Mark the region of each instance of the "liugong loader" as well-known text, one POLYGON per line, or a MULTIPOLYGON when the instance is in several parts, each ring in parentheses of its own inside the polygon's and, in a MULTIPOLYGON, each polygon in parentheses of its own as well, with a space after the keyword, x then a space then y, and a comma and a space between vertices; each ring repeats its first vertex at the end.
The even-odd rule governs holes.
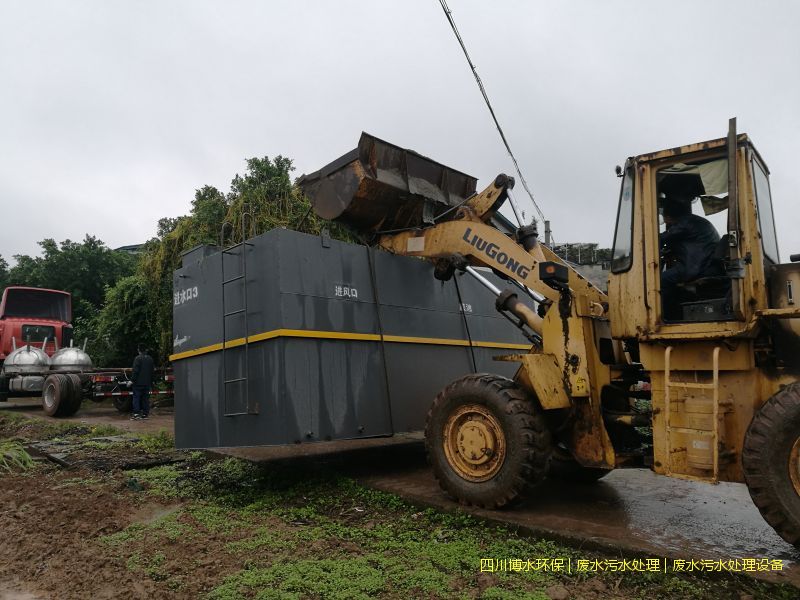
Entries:
POLYGON ((514 179, 502 174, 479 194, 464 190, 462 174, 363 133, 358 149, 299 181, 320 216, 345 223, 363 235, 365 241, 393 253, 433 260, 437 277, 447 279, 457 270, 470 272, 497 295, 496 306, 528 331, 533 342, 529 352, 496 357, 520 364, 513 380, 489 373, 468 375, 451 383, 432 400, 425 431, 430 463, 443 490, 461 502, 491 509, 506 506, 528 493, 548 476, 587 481, 597 480, 616 468, 645 466, 662 475, 712 483, 744 482, 765 520, 787 541, 800 547, 800 312, 796 297, 800 282, 800 254, 784 265, 779 260, 767 166, 746 134, 738 135, 732 118, 727 137, 632 157, 618 170, 621 186, 607 294, 595 287, 539 241, 535 225, 522 225, 509 235, 494 226, 497 211, 510 194, 514 179), (679 284, 677 318, 665 318, 660 277, 670 263, 659 242, 664 196, 677 188, 689 195, 693 212, 708 218, 721 233, 713 258, 715 272, 679 284), (483 267, 501 275, 510 287, 500 291, 480 274, 483 267))

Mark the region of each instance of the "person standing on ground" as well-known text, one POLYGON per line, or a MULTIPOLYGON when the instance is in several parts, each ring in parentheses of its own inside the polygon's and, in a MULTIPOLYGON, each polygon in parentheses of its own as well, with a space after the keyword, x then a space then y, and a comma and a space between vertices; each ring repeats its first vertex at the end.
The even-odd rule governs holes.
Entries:
POLYGON ((153 381, 154 363, 152 357, 150 357, 144 345, 139 344, 137 348, 139 353, 134 360, 133 364, 131 381, 133 386, 133 410, 132 419, 148 419, 150 410, 149 401, 149 396, 152 386, 153 381))

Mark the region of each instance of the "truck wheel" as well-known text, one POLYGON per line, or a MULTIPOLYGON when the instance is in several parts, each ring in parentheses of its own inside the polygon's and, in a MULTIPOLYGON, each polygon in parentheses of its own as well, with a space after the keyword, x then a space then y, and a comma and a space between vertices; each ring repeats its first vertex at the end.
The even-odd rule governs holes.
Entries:
POLYGON ((742 455, 742 464, 745 480, 752 499, 764 518, 783 539, 800 548, 800 381, 787 386, 769 399, 761 408, 750 423, 745 437, 742 455))
POLYGON ((521 497, 534 486, 545 479, 552 448, 551 436, 542 415, 532 399, 514 382, 504 377, 488 374, 478 374, 464 377, 450 384, 436 397, 427 416, 425 433, 427 453, 435 475, 442 489, 460 502, 493 509, 508 505, 521 497))
POLYGON ((132 396, 113 396, 113 403, 116 409, 121 413, 127 413, 131 412, 132 408, 132 396))
POLYGON ((73 416, 79 409, 82 402, 82 388, 80 378, 77 374, 70 374, 66 376, 69 383, 68 387, 69 393, 62 409, 57 416, 73 416))
POLYGON ((591 483, 595 482, 609 474, 612 470, 592 467, 584 467, 574 459, 569 450, 559 443, 555 448, 550 463, 548 477, 555 479, 572 482, 585 483, 591 483))
MULTIPOLYGON (((4 375, 0 375, 0 402, 6 402, 9 397, 9 385, 8 378, 4 375)), ((0 363, 0 368, 2 368, 2 363, 0 363)))
POLYGON ((65 409, 70 405, 71 397, 71 384, 66 375, 60 374, 50 374, 45 380, 42 393, 42 403, 45 414, 49 416, 62 416, 65 409))

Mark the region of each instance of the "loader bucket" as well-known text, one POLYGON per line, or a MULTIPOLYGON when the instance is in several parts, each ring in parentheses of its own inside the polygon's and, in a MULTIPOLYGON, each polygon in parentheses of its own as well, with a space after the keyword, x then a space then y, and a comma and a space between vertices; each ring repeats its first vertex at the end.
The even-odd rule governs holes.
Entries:
POLYGON ((305 194, 309 197, 316 214, 325 219, 341 222, 361 232, 375 232, 418 227, 431 221, 449 208, 457 205, 476 192, 477 179, 431 160, 412 151, 401 148, 363 132, 357 147, 313 174, 300 176, 298 183, 305 194))

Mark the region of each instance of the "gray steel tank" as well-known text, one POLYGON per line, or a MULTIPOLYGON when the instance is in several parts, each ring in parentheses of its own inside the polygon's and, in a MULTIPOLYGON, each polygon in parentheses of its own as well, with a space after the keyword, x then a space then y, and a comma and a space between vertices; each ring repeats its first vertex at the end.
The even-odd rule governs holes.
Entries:
MULTIPOLYGON (((46 353, 40 348, 29 344, 17 348, 14 340, 14 349, 6 358, 3 365, 3 372, 7 375, 42 375, 48 371, 50 364, 50 360, 46 353)), ((45 340, 43 346, 46 344, 47 340, 45 340)))
POLYGON ((55 352, 50 359, 50 371, 79 372, 90 370, 94 367, 92 361, 86 350, 79 347, 73 347, 71 342, 70 346, 62 348, 55 352))

